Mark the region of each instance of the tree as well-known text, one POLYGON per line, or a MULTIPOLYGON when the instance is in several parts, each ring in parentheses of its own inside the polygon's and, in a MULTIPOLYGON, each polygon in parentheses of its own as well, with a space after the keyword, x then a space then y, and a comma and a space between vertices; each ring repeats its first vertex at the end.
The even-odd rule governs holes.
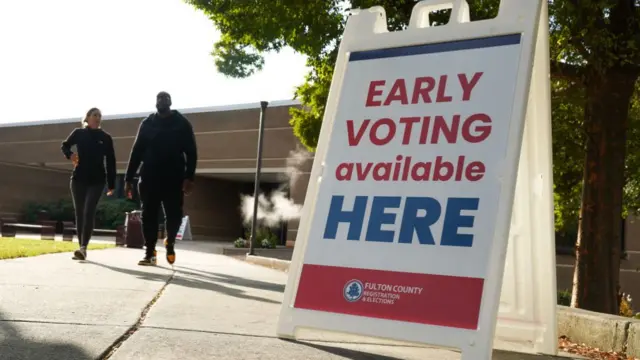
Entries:
POLYGON ((572 306, 608 313, 618 313, 617 298, 621 250, 621 225, 623 205, 623 190, 625 183, 625 161, 630 105, 640 71, 640 5, 630 0, 591 0, 587 1, 567 0, 551 0, 550 5, 550 20, 552 45, 551 50, 556 72, 584 89, 583 127, 586 153, 584 167, 579 229, 576 247, 576 260, 572 306))
MULTIPOLYGON (((625 154, 627 145, 629 109, 637 78, 640 74, 640 5, 637 0, 549 0, 551 57, 554 97, 554 148, 564 151, 555 157, 571 161, 554 168, 557 178, 555 189, 560 205, 559 214, 565 216, 580 214, 576 260, 575 282, 572 305, 611 314, 617 312, 616 294, 619 275, 623 189, 626 183, 638 188, 639 181, 627 182, 630 171, 625 171, 625 154), (579 212, 576 206, 582 198, 579 212)), ((340 37, 350 8, 366 8, 376 5, 385 7, 390 31, 401 30, 407 26, 415 0, 355 0, 349 1, 323 0, 301 2, 292 0, 242 2, 227 0, 185 0, 190 4, 206 13, 222 33, 221 39, 214 47, 213 55, 220 71, 230 76, 245 77, 260 69, 263 63, 261 54, 288 46, 307 57, 311 71, 296 93, 304 106, 300 109, 292 109, 292 125, 295 134, 308 149, 313 151, 316 146, 340 37)), ((491 18, 497 14, 499 0, 468 0, 472 20, 491 18)), ((444 11, 431 18, 436 23, 445 23, 448 12, 444 11)))

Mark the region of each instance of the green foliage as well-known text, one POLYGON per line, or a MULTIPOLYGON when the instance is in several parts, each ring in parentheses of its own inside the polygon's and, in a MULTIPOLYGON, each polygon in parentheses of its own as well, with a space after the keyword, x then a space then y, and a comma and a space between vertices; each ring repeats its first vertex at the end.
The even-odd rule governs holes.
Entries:
POLYGON ((562 290, 564 291, 558 291, 557 294, 557 304, 559 305, 566 306, 570 306, 571 300, 571 291, 567 290, 562 290))
POLYGON ((130 212, 136 210, 138 207, 136 203, 125 199, 104 199, 98 205, 96 213, 96 227, 107 229, 116 229, 117 226, 124 225, 125 215, 126 212, 130 212))
MULTIPOLYGON (((582 130, 586 97, 585 86, 599 76, 608 76, 611 70, 631 66, 637 68, 640 63, 640 53, 637 48, 640 43, 639 8, 631 2, 624 5, 620 2, 605 0, 579 2, 549 0, 550 24, 550 53, 556 79, 552 85, 553 95, 554 185, 556 205, 556 227, 559 228, 577 221, 580 205, 584 164, 585 134, 582 130)), ((638 95, 636 90, 629 116, 629 127, 627 136, 626 183, 624 190, 624 217, 629 210, 635 212, 639 208, 638 201, 640 194, 640 161, 638 157, 640 142, 638 95)))
POLYGON ((30 202, 25 205, 22 211, 22 217, 26 223, 37 223, 40 212, 46 212, 51 220, 60 221, 74 221, 75 219, 73 203, 67 199, 60 199, 62 200, 52 201, 44 203, 30 202))
POLYGON ((306 77, 306 82, 297 88, 296 94, 304 106, 303 108, 291 108, 290 113, 292 116, 290 123, 296 136, 300 141, 309 151, 313 152, 317 146, 326 103, 333 74, 335 59, 337 55, 337 46, 332 52, 317 59, 309 59, 307 64, 311 64, 311 71, 306 77))
MULTIPOLYGON (((0 238, 0 260, 36 256, 53 253, 70 252, 77 249, 77 244, 73 242, 59 241, 43 241, 38 239, 4 238, 0 238)), ((89 244, 88 249, 92 251, 116 247, 115 244, 89 244)))
POLYGON ((185 2, 204 12, 213 22, 222 35, 220 40, 215 44, 213 54, 219 70, 227 75, 237 77, 246 77, 261 69, 264 62, 262 54, 271 51, 278 51, 288 45, 298 52, 311 57, 315 57, 323 53, 330 44, 342 34, 344 15, 337 0, 312 1, 240 1, 218 0, 185 0, 185 2))
MULTIPOLYGON (((583 86, 560 79, 552 82, 552 126, 553 148, 554 178, 554 195, 556 230, 562 232, 569 232, 577 236, 577 229, 580 207, 583 172, 584 168, 585 134, 583 130, 584 102, 585 95, 583 86)), ((640 84, 639 82, 630 107, 626 163, 625 169, 626 183, 624 190, 624 207, 622 216, 626 217, 628 213, 638 213, 640 207, 640 84)))
POLYGON ((583 105, 584 101, 584 91, 582 87, 565 80, 561 79, 552 81, 552 138, 554 173, 554 195, 556 230, 562 230, 565 226, 574 227, 577 234, 577 222, 580 205, 582 186, 582 180, 584 164, 585 138, 582 124, 584 115, 583 105))
POLYGON ((234 78, 244 78, 250 76, 256 71, 261 70, 264 64, 264 58, 260 55, 251 51, 248 46, 244 46, 235 42, 227 35, 223 35, 220 41, 214 45, 214 49, 211 54, 214 56, 214 61, 216 66, 220 72, 234 78))
POLYGON ((275 239, 271 238, 269 239, 263 239, 260 244, 262 248, 271 249, 275 249, 277 245, 275 239))
POLYGON ((636 85, 636 92, 631 103, 629 115, 629 125, 627 137, 627 153, 625 171, 626 182, 624 190, 624 217, 628 213, 633 213, 637 214, 640 210, 640 81, 636 85))
POLYGON ((249 243, 248 240, 241 238, 239 238, 234 241, 234 247, 239 248, 244 248, 248 247, 249 243))
MULTIPOLYGON (((259 245, 264 248, 274 248, 278 245, 279 240, 278 236, 271 231, 268 227, 258 227, 256 230, 256 237, 253 243, 259 245)), ((245 238, 250 240, 251 236, 251 229, 249 228, 245 230, 245 238)))
POLYGON ((551 16, 550 27, 550 39, 552 59, 565 61, 569 64, 578 65, 578 70, 584 78, 606 74, 619 67, 628 66, 637 67, 640 62, 640 13, 637 2, 631 1, 624 2, 609 0, 589 0, 585 1, 549 0, 549 12, 551 16))
POLYGON ((628 295, 626 294, 622 294, 620 301, 619 308, 619 314, 620 316, 629 317, 633 317, 634 315, 632 298, 628 295))

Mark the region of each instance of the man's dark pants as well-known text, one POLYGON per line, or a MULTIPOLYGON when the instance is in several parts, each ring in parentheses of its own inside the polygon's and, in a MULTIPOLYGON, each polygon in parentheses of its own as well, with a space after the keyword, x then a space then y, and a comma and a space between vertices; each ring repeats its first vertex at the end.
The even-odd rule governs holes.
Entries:
POLYGON ((155 249, 158 238, 159 220, 159 212, 162 205, 165 216, 165 224, 168 242, 172 245, 175 244, 175 240, 181 224, 183 215, 183 194, 182 181, 155 179, 141 179, 138 185, 139 192, 142 205, 142 228, 145 241, 147 256, 152 256, 155 249))

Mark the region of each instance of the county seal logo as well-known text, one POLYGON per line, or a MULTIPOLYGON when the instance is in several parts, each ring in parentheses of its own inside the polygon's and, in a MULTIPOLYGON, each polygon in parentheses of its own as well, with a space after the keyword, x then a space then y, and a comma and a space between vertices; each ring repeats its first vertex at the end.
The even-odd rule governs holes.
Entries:
POLYGON ((361 298, 363 294, 364 286, 362 282, 356 279, 352 279, 346 283, 343 289, 343 295, 345 299, 349 302, 356 302, 361 298))

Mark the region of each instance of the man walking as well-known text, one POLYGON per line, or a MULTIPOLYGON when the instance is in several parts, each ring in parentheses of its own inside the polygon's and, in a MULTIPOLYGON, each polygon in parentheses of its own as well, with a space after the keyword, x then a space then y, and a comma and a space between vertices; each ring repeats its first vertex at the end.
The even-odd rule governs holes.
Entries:
POLYGON ((176 257, 174 244, 183 218, 183 195, 191 193, 197 161, 197 149, 192 124, 176 110, 171 110, 171 96, 164 91, 157 94, 156 105, 157 112, 144 119, 140 125, 132 148, 125 178, 125 191, 130 198, 135 174, 142 163, 138 188, 142 205, 142 226, 146 249, 145 257, 137 264, 145 266, 157 265, 156 247, 158 232, 160 205, 164 211, 167 237, 165 241, 167 263, 174 264, 176 257))

